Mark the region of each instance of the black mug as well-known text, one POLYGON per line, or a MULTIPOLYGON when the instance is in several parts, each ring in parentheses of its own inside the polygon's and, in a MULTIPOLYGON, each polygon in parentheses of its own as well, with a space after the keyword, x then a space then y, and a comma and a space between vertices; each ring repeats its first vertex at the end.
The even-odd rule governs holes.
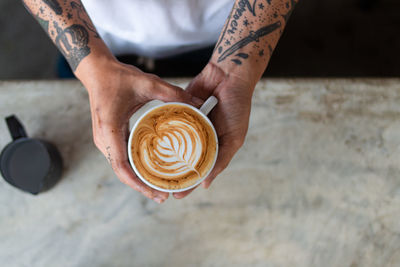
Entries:
POLYGON ((2 151, 0 155, 0 170, 3 177, 8 183, 24 191, 35 195, 39 193, 47 190, 54 186, 61 177, 62 169, 62 159, 60 154, 56 147, 47 141, 27 137, 27 135, 24 128, 16 116, 13 115, 6 118, 6 122, 13 141, 6 146, 2 151))

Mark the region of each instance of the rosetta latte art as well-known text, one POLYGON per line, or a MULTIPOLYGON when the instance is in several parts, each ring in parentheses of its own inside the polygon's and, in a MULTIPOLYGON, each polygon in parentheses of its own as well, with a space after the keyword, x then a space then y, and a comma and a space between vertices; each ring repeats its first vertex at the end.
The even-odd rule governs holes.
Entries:
POLYGON ((203 177, 212 164, 215 154, 216 143, 213 131, 209 124, 198 114, 194 111, 187 107, 182 105, 168 105, 154 110, 141 121, 135 131, 132 142, 132 154, 135 166, 143 177, 150 182, 160 187, 167 189, 178 189, 190 186, 203 177))

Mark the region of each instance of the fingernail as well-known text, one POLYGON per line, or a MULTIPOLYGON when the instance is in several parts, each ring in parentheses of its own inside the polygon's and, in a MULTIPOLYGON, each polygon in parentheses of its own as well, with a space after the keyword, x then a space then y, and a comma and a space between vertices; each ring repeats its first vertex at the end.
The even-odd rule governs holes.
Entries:
POLYGON ((160 204, 164 202, 166 200, 160 197, 156 197, 154 200, 158 203, 160 204))
POLYGON ((192 97, 191 101, 195 104, 199 106, 203 104, 204 102, 203 100, 197 97, 193 96, 192 97))

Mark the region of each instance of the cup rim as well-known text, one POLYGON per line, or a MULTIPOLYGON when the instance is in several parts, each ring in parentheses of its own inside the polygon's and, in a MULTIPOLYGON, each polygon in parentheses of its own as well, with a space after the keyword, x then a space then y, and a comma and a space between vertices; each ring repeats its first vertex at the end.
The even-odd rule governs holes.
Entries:
POLYGON ((219 143, 217 134, 213 124, 208 117, 208 116, 203 113, 197 108, 189 104, 184 103, 180 102, 164 102, 157 106, 151 108, 143 113, 136 121, 130 131, 128 142, 128 156, 131 167, 136 175, 143 182, 150 187, 159 191, 170 193, 174 193, 183 192, 189 190, 198 186, 202 182, 206 179, 213 169, 215 165, 218 156, 219 148, 219 143), (181 189, 167 189, 159 187, 151 183, 144 178, 137 169, 133 161, 132 156, 131 146, 133 134, 137 126, 140 122, 147 114, 156 109, 168 105, 179 105, 186 106, 190 108, 199 114, 208 122, 212 129, 215 137, 216 143, 215 155, 211 166, 204 176, 192 185, 181 189))

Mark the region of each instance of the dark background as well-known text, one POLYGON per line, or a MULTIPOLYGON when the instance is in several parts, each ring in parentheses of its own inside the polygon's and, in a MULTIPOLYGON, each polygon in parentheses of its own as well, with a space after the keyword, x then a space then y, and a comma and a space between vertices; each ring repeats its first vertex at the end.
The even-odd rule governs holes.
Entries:
MULTIPOLYGON (((386 77, 400 76, 400 0, 300 0, 275 51, 265 75, 269 77, 386 77)), ((32 17, 26 12, 20 0, 0 0, 0 79, 39 79, 56 78, 56 65, 59 54, 49 39, 32 17)), ((174 62, 170 60, 156 63, 157 74, 164 76, 182 76, 183 72, 174 66, 174 62)), ((191 64, 198 66, 190 72, 195 73, 202 63, 194 63, 189 60, 185 66, 187 70, 191 64)), ((189 59, 181 57, 178 61, 177 66, 189 59)))

